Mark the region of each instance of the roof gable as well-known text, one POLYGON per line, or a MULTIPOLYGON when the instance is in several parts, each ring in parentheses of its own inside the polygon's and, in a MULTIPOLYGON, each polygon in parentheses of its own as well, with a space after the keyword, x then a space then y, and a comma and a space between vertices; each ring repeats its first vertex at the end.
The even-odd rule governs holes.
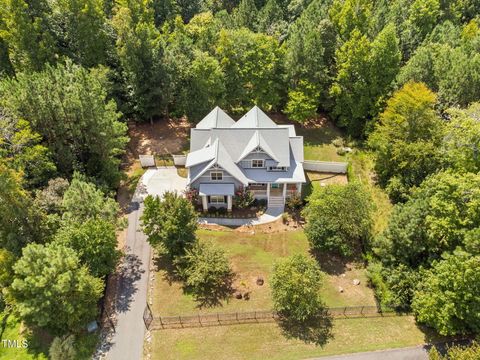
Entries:
POLYGON ((196 128, 200 129, 223 128, 228 128, 235 124, 235 121, 227 114, 220 108, 217 105, 213 110, 202 119, 196 126, 196 128))
POLYGON ((259 107, 255 106, 249 111, 232 126, 232 128, 276 128, 277 124, 270 119, 259 107))

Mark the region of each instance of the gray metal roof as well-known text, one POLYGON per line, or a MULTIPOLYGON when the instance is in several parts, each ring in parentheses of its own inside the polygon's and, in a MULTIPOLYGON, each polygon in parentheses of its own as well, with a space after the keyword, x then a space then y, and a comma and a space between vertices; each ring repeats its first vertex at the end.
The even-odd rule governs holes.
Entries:
POLYGON ((234 184, 214 184, 208 183, 210 184, 200 184, 199 191, 199 195, 203 196, 216 195, 234 195, 234 184))
POLYGON ((205 129, 224 127, 230 127, 235 124, 235 121, 227 114, 220 108, 217 105, 210 113, 206 115, 204 119, 201 120, 196 126, 196 128, 205 129))
MULTIPOLYGON (((303 137, 296 135, 294 125, 277 125, 261 110, 255 106, 241 119, 229 127, 231 119, 218 106, 198 124, 196 128, 191 129, 190 152, 187 157, 187 168, 195 167, 195 171, 191 171, 190 183, 192 182, 212 166, 216 164, 220 166, 238 180, 246 185, 251 179, 247 173, 249 170, 241 168, 236 164, 257 148, 261 149, 277 162, 277 166, 290 168, 292 173, 274 173, 265 177, 289 176, 295 177, 297 182, 304 181, 303 168, 301 176, 294 171, 303 161, 303 137), (199 171, 197 165, 203 164, 203 170, 199 171)), ((258 172, 251 174, 259 174, 258 170, 253 170, 258 172)))

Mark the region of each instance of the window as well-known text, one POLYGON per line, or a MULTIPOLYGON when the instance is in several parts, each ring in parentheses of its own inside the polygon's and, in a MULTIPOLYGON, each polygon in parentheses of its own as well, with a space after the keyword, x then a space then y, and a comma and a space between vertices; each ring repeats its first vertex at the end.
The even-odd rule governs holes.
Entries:
POLYGON ((227 201, 225 201, 225 196, 217 195, 213 195, 209 197, 211 198, 210 199, 209 203, 216 204, 223 204, 227 201))
POLYGON ((256 160, 252 160, 252 168, 263 168, 264 166, 264 160, 260 159, 254 159, 256 160))
POLYGON ((286 167, 285 167, 269 166, 268 170, 271 171, 286 171, 286 167))
POLYGON ((223 178, 223 173, 219 171, 215 171, 215 172, 212 171, 210 175, 211 175, 211 180, 217 181, 221 181, 223 178))

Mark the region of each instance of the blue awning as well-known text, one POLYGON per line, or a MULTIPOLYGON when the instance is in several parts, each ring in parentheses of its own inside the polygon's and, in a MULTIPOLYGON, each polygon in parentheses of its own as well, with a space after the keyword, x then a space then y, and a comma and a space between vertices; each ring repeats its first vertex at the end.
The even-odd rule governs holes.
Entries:
POLYGON ((225 184, 223 183, 219 184, 214 184, 211 183, 207 184, 200 184, 199 190, 199 194, 200 196, 221 195, 234 195, 234 184, 225 184))

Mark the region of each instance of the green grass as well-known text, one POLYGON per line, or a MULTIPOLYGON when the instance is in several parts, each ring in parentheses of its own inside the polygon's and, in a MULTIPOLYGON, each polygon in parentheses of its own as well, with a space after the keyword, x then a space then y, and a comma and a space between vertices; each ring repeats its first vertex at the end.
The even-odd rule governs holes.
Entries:
POLYGON ((152 359, 157 360, 206 359, 227 360, 254 359, 284 360, 385 349, 418 345, 433 340, 416 326, 414 319, 409 316, 374 318, 342 319, 333 321, 333 338, 323 348, 312 344, 307 344, 299 340, 285 338, 277 324, 273 323, 263 324, 249 324, 200 328, 162 330, 153 332, 152 349, 152 359))
MULTIPOLYGON (((251 292, 250 300, 240 300, 233 298, 223 302, 221 306, 200 309, 192 296, 184 293, 182 287, 182 283, 177 281, 169 281, 166 264, 161 264, 161 269, 156 272, 153 297, 153 310, 155 314, 166 316, 172 315, 219 312, 230 312, 256 310, 271 310, 272 306, 269 283, 272 268, 276 259, 299 253, 308 254, 309 244, 302 230, 268 234, 259 233, 254 235, 230 231, 217 231, 199 230, 198 235, 201 241, 211 241, 223 248, 230 260, 234 271, 237 275, 236 285, 243 283, 247 285, 251 292), (265 280, 265 284, 261 286, 256 285, 256 279, 260 276, 265 280)), ((329 273, 325 278, 322 293, 328 306, 334 307, 366 305, 374 305, 373 292, 367 285, 364 268, 352 266, 352 270, 346 270, 341 262, 325 256, 328 261, 319 264, 329 273), (361 285, 357 286, 352 285, 354 277, 361 280, 361 285), (339 285, 345 289, 344 294, 338 291, 339 285)))

